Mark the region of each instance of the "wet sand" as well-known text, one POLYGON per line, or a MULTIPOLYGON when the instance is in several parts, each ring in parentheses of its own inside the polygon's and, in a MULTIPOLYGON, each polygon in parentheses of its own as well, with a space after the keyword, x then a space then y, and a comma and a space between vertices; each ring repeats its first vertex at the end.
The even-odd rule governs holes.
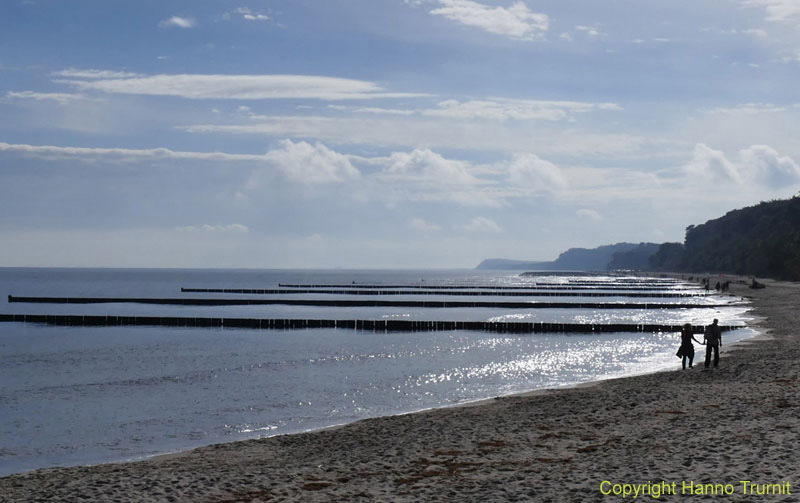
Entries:
POLYGON ((753 298, 757 327, 765 336, 723 350, 719 369, 703 370, 704 347, 696 346, 695 369, 680 370, 680 361, 675 358, 675 371, 605 381, 592 385, 500 398, 475 405, 360 421, 346 426, 316 432, 210 446, 141 462, 44 470, 0 478, 0 501, 190 501, 195 502, 322 501, 462 501, 654 501, 654 490, 675 488, 677 496, 662 496, 659 500, 702 500, 710 496, 697 493, 698 484, 721 484, 709 498, 727 501, 800 501, 800 284, 767 282, 767 289, 755 290, 733 283, 730 293, 753 298), (628 483, 630 490, 649 490, 649 494, 606 495, 628 483))

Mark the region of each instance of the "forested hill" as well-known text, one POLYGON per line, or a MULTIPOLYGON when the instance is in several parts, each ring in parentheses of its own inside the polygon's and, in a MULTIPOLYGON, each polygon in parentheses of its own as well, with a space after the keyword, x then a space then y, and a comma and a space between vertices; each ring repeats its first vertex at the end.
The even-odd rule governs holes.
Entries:
POLYGON ((485 260, 478 269, 515 269, 568 271, 573 270, 595 271, 627 269, 701 273, 729 273, 795 281, 800 281, 800 196, 791 199, 766 202, 750 207, 731 211, 721 217, 702 224, 688 226, 684 243, 666 243, 659 245, 651 243, 620 243, 591 249, 575 248, 568 250, 551 262, 529 262, 498 259, 485 260))
POLYGON ((732 211, 722 217, 688 228, 683 246, 678 243, 667 243, 662 245, 657 253, 650 258, 651 268, 663 270, 679 270, 689 272, 722 272, 790 280, 800 280, 800 196, 789 199, 762 203, 754 206, 732 211))

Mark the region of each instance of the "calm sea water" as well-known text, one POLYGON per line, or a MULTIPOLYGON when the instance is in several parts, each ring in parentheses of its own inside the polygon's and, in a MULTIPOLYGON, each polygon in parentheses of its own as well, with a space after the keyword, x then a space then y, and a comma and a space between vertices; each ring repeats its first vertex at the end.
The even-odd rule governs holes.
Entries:
MULTIPOLYGON (((134 459, 221 442, 304 431, 372 417, 452 405, 500 395, 677 367, 677 333, 568 335, 558 334, 503 334, 465 331, 410 333, 380 333, 335 329, 276 331, 150 327, 61 327, 3 322, 0 326, 0 475, 47 467, 134 459)), ((650 299, 654 302, 723 304, 727 306, 657 310, 603 309, 456 309, 266 306, 159 306, 122 303, 77 305, 8 303, 6 296, 227 297, 232 295, 181 293, 180 288, 276 288, 279 284, 488 285, 508 287, 588 281, 604 284, 631 280, 617 277, 523 277, 511 272, 455 271, 253 271, 63 269, 0 269, 1 313, 89 314, 290 318, 548 321, 583 323, 709 323, 715 316, 723 324, 746 325, 748 308, 732 297, 650 299)), ((391 296, 391 300, 465 300, 473 297, 451 297, 444 290, 433 295, 391 296)), ((613 292, 614 297, 592 298, 593 302, 640 302, 649 300, 625 298, 625 292, 597 286, 595 290, 613 292)), ((481 297, 476 300, 586 301, 575 297, 533 298, 481 297)), ((728 342, 754 335, 750 329, 725 334, 728 342)), ((294 294, 291 298, 355 298, 325 294, 294 294)), ((689 285, 672 285, 674 291, 699 292, 689 285)))

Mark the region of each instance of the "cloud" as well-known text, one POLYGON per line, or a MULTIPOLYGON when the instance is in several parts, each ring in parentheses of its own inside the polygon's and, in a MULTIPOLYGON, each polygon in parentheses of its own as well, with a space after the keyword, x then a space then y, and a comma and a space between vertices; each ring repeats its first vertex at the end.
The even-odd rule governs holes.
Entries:
POLYGON ((482 233, 500 233, 504 231, 496 222, 486 217, 479 216, 472 219, 469 224, 463 226, 464 229, 471 232, 482 233))
POLYGON ((264 162, 266 156, 253 154, 235 154, 216 152, 195 152, 175 151, 165 148, 143 149, 109 148, 68 147, 54 146, 41 146, 25 144, 12 144, 0 142, 0 152, 14 152, 49 159, 61 159, 71 157, 86 159, 97 159, 102 158, 107 161, 126 162, 136 162, 145 158, 154 159, 180 159, 214 161, 233 161, 264 162))
POLYGON ((593 222, 598 222, 603 220, 602 216, 598 212, 594 210, 588 209, 580 209, 576 211, 576 216, 581 219, 586 220, 593 222))
POLYGON ((183 232, 203 232, 226 233, 248 233, 250 229, 246 225, 235 223, 228 225, 213 225, 207 224, 192 226, 187 226, 177 227, 176 230, 183 232))
POLYGON ((96 70, 85 71, 82 77, 80 71, 66 70, 57 74, 71 79, 55 81, 68 84, 81 89, 113 93, 142 95, 173 96, 191 99, 233 99, 242 100, 295 99, 304 98, 328 100, 336 100, 415 97, 424 95, 404 93, 388 93, 375 83, 360 80, 319 76, 293 75, 203 75, 192 74, 115 76, 107 78, 99 77, 96 70))
POLYGON ((797 0, 745 0, 741 3, 746 6, 759 6, 765 8, 767 15, 766 19, 772 21, 785 21, 794 19, 800 17, 800 2, 797 0))
POLYGON ((404 201, 448 202, 466 206, 478 206, 497 207, 506 205, 506 191, 494 188, 497 182, 490 176, 478 176, 479 173, 486 175, 486 171, 476 167, 470 162, 445 158, 440 154, 428 149, 417 148, 409 152, 393 152, 387 157, 377 157, 369 158, 350 156, 355 160, 371 167, 366 191, 371 194, 380 194, 381 199, 388 205, 404 201))
POLYGON ((39 101, 54 101, 62 105, 66 105, 76 101, 98 101, 98 100, 81 94, 63 93, 45 93, 30 91, 23 91, 19 92, 9 91, 3 101, 9 102, 14 101, 30 100, 39 101))
POLYGON ((399 152, 392 153, 388 160, 388 166, 383 173, 392 179, 401 179, 409 181, 422 182, 439 185, 473 185, 481 183, 479 179, 469 173, 469 163, 462 161, 450 160, 428 149, 414 149, 411 153, 399 152))
MULTIPOLYGON (((366 157, 338 151, 324 144, 285 139, 263 154, 176 151, 164 148, 142 149, 71 147, 0 143, 0 156, 18 155, 53 162, 55 167, 69 170, 88 165, 103 166, 123 165, 132 166, 143 174, 152 169, 174 169, 189 172, 195 168, 200 173, 224 169, 234 181, 227 193, 238 204, 254 204, 264 191, 291 189, 283 180, 306 187, 301 193, 323 195, 323 191, 309 191, 314 187, 321 187, 340 198, 362 202, 376 202, 389 206, 408 203, 425 202, 471 207, 501 208, 513 205, 515 200, 530 199, 532 194, 556 192, 562 200, 573 200, 583 205, 588 200, 642 199, 659 190, 659 181, 655 175, 634 170, 594 168, 563 168, 532 153, 516 154, 512 158, 488 164, 478 164, 464 160, 452 159, 430 149, 419 148, 408 151, 397 151, 385 156, 366 157)), ((787 159, 776 156, 770 159, 768 150, 753 150, 749 157, 767 167, 777 166, 792 175, 787 159)))
POLYGON ((451 159, 429 149, 417 149, 406 152, 392 152, 387 156, 377 157, 347 156, 352 163, 361 167, 362 176, 351 187, 351 194, 360 200, 374 199, 389 206, 404 202, 417 201, 440 203, 447 202, 465 206, 481 206, 496 207, 505 205, 506 190, 499 190, 495 188, 497 182, 490 171, 475 166, 470 162, 451 159))
POLYGON ((88 69, 80 69, 70 68, 68 69, 52 72, 51 75, 61 77, 85 79, 122 79, 146 76, 143 74, 128 72, 108 70, 88 69))
POLYGON ((421 218, 414 218, 409 221, 409 227, 416 231, 425 232, 435 232, 441 230, 440 226, 436 224, 430 223, 421 218))
POLYGON ((744 29, 746 30, 742 30, 742 33, 759 38, 765 38, 767 37, 767 33, 765 30, 761 29, 744 29))
POLYGON ((67 147, 0 143, 0 153, 5 152, 22 154, 48 160, 59 160, 73 158, 84 160, 88 162, 97 161, 123 163, 136 163, 145 160, 178 160, 249 164, 258 168, 258 174, 250 183, 255 186, 259 185, 265 168, 269 173, 280 172, 291 181, 306 184, 319 184, 340 182, 359 177, 361 173, 351 163, 349 157, 334 151, 320 143, 312 144, 302 141, 283 140, 279 143, 279 147, 264 154, 242 154, 215 152, 195 152, 175 151, 165 148, 143 149, 67 147))
POLYGON ((415 110, 398 109, 391 109, 376 107, 352 107, 341 105, 328 105, 328 109, 346 112, 375 114, 382 115, 393 115, 408 116, 416 114, 415 110))
POLYGON ((438 0, 441 7, 431 10, 430 14, 442 16, 465 25, 479 28, 493 34, 502 35, 521 40, 533 40, 540 39, 549 27, 549 19, 547 15, 532 12, 523 1, 517 1, 508 8, 502 7, 493 7, 470 0, 438 0))
POLYGON ((733 107, 718 107, 707 111, 708 114, 731 115, 753 115, 784 112, 789 110, 785 107, 776 106, 771 104, 755 103, 747 103, 733 107))
POLYGON ((376 107, 352 107, 341 105, 328 105, 329 109, 346 112, 409 116, 417 114, 424 116, 460 119, 512 120, 544 120, 557 121, 573 117, 576 113, 586 113, 594 111, 619 111, 623 109, 616 103, 597 103, 570 101, 527 100, 502 98, 491 98, 487 99, 461 101, 453 99, 437 102, 437 108, 409 109, 391 109, 376 107))
POLYGON ((193 18, 187 17, 173 16, 165 20, 159 22, 158 26, 162 28, 167 28, 176 27, 185 29, 192 28, 196 26, 196 22, 193 18))
POLYGON ((696 179, 703 182, 727 182, 740 183, 741 179, 737 167, 726 158, 723 152, 713 149, 702 143, 698 143, 695 147, 692 160, 682 167, 691 179, 696 179))
POLYGON ((533 154, 518 154, 513 159, 508 169, 508 176, 510 181, 515 185, 539 191, 552 191, 565 188, 568 184, 560 169, 556 165, 533 154))
POLYGON ((291 180, 307 184, 315 184, 335 182, 340 182, 357 177, 361 174, 351 163, 348 157, 332 150, 319 142, 313 145, 303 141, 295 142, 288 140, 284 140, 280 142, 280 148, 270 151, 264 156, 266 161, 280 169, 291 180))
POLYGON ((794 160, 787 156, 782 156, 770 146, 764 145, 755 145, 739 151, 739 159, 735 162, 729 161, 723 152, 712 149, 701 143, 696 145, 692 160, 683 167, 686 173, 692 178, 714 183, 731 183, 743 186, 753 184, 765 185, 774 188, 780 188, 800 183, 800 167, 794 160))
POLYGON ((268 21, 272 18, 268 14, 256 12, 246 7, 240 7, 238 8, 226 13, 222 16, 224 20, 229 20, 233 17, 236 16, 247 21, 268 21))
POLYGON ((746 178, 761 180, 769 186, 779 188, 800 183, 800 167, 794 160, 787 156, 781 156, 771 147, 764 145, 755 145, 739 152, 741 163, 740 170, 746 178))
POLYGON ((594 37, 598 36, 602 34, 597 27, 593 26, 577 25, 576 24, 575 29, 583 32, 590 36, 594 37))
POLYGON ((622 110, 619 105, 612 103, 594 103, 567 101, 549 101, 494 98, 486 100, 473 100, 462 102, 455 100, 448 100, 438 103, 439 108, 423 111, 424 115, 466 119, 479 118, 483 119, 504 120, 510 119, 521 120, 532 120, 541 119, 555 121, 565 119, 576 113, 584 113, 597 110, 614 111, 622 110))

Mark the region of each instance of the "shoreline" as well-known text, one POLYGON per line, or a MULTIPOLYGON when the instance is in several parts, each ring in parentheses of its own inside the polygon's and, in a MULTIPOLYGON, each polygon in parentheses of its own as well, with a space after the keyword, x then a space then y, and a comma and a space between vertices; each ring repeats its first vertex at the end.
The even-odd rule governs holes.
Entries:
MULTIPOLYGON (((127 463, 46 469, 0 478, 0 501, 77 498, 123 501, 357 501, 365 498, 385 501, 533 499, 547 501, 603 499, 599 485, 603 480, 632 484, 658 480, 732 481, 744 480, 800 483, 792 432, 800 423, 792 408, 798 403, 797 349, 786 344, 798 338, 792 331, 800 319, 794 308, 800 301, 800 285, 769 282, 766 290, 752 291, 738 284, 732 294, 752 298, 753 328, 761 334, 725 348, 719 370, 671 370, 581 383, 568 387, 537 390, 446 407, 363 420, 311 431, 201 447, 127 463), (773 414, 757 410, 752 397, 775 409, 773 414), (731 435, 717 437, 720 426, 731 435), (717 429, 705 427, 708 422, 717 422, 717 429), (680 440, 687 437, 694 439, 688 445, 680 440), (768 444, 776 448, 763 452, 768 444)), ((702 366, 702 350, 696 356, 702 366)))

